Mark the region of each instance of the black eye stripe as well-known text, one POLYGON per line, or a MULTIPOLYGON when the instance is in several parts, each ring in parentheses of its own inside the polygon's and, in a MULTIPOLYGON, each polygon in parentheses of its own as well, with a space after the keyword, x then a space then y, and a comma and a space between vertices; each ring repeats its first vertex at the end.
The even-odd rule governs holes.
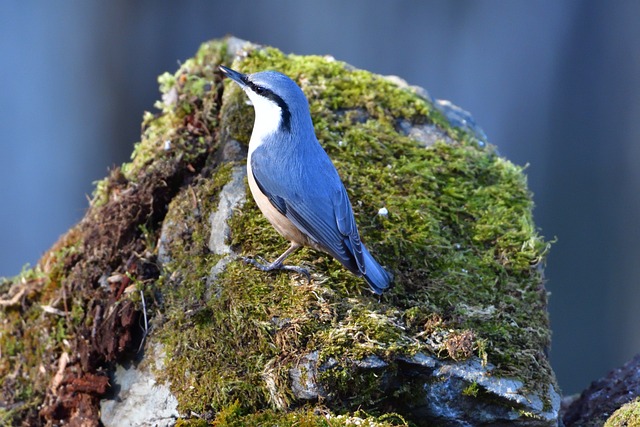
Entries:
POLYGON ((258 85, 250 81, 247 78, 245 82, 249 88, 259 95, 271 100, 279 106, 281 110, 282 119, 281 128, 288 132, 291 130, 291 114, 288 106, 282 98, 269 89, 258 85))
POLYGON ((260 86, 250 81, 247 84, 254 92, 260 95, 271 99, 271 96, 277 96, 271 90, 266 88, 262 86, 260 86))

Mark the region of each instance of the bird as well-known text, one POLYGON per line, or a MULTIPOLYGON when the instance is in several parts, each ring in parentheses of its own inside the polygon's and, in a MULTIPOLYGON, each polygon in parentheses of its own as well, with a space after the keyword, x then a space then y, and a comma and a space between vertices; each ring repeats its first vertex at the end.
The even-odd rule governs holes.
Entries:
POLYGON ((255 117, 247 155, 247 177, 251 193, 260 210, 280 235, 291 242, 289 248, 274 261, 261 263, 252 258, 243 259, 263 271, 286 270, 297 272, 310 277, 305 268, 284 264, 285 259, 300 248, 306 246, 329 254, 355 275, 364 278, 373 293, 380 295, 392 284, 392 275, 379 264, 362 243, 349 198, 344 185, 334 165, 316 137, 307 99, 300 87, 289 77, 279 72, 270 70, 249 74, 244 74, 222 65, 218 68, 230 79, 241 87, 252 103, 255 111, 255 117))

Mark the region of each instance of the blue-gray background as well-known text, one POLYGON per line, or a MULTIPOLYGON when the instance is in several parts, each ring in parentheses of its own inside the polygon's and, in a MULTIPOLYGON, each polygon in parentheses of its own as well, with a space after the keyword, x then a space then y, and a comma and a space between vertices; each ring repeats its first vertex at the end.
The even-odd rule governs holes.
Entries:
POLYGON ((330 54, 353 65, 382 74, 395 74, 427 89, 435 97, 448 99, 471 112, 503 155, 520 165, 530 164, 527 171, 537 206, 534 216, 545 237, 558 239, 549 257, 547 270, 554 338, 551 359, 565 393, 574 393, 640 351, 640 288, 636 285, 640 266, 640 167, 640 2, 628 1, 383 1, 243 1, 161 2, 148 0, 133 2, 28 2, 3 1, 0 10, 0 276, 16 275, 25 263, 33 263, 66 230, 83 216, 93 181, 104 177, 110 167, 126 161, 139 134, 142 114, 158 97, 156 75, 177 69, 177 62, 192 56, 201 42, 228 34, 300 54, 330 54))

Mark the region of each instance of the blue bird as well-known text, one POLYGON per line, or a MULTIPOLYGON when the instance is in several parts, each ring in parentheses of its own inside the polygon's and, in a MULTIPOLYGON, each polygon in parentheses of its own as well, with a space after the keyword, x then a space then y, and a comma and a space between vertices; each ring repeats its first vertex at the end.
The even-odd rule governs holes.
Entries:
POLYGON ((220 65, 222 72, 241 87, 251 100, 255 110, 255 120, 248 151, 247 172, 250 190, 260 210, 280 234, 291 242, 290 247, 272 263, 262 264, 253 259, 244 260, 264 271, 281 269, 293 271, 310 276, 304 268, 282 264, 288 256, 304 245, 330 254, 352 273, 365 279, 374 293, 380 294, 391 285, 392 277, 372 256, 361 241, 354 217, 351 204, 344 186, 332 162, 316 138, 306 97, 295 82, 283 74, 273 71, 266 71, 246 75, 220 65))

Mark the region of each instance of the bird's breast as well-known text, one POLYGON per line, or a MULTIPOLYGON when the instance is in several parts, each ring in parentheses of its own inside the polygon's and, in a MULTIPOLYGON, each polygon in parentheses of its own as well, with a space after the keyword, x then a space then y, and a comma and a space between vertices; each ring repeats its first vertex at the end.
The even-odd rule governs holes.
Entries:
POLYGON ((268 198, 260 189, 256 181, 252 169, 250 155, 247 162, 247 173, 250 190, 256 203, 263 214, 276 230, 280 234, 288 240, 294 242, 304 245, 309 246, 309 239, 284 215, 277 210, 268 198))
POLYGON ((249 91, 248 93, 254 106, 255 112, 255 119, 249 146, 249 153, 254 151, 278 132, 282 121, 282 109, 274 102, 256 95, 249 91))

